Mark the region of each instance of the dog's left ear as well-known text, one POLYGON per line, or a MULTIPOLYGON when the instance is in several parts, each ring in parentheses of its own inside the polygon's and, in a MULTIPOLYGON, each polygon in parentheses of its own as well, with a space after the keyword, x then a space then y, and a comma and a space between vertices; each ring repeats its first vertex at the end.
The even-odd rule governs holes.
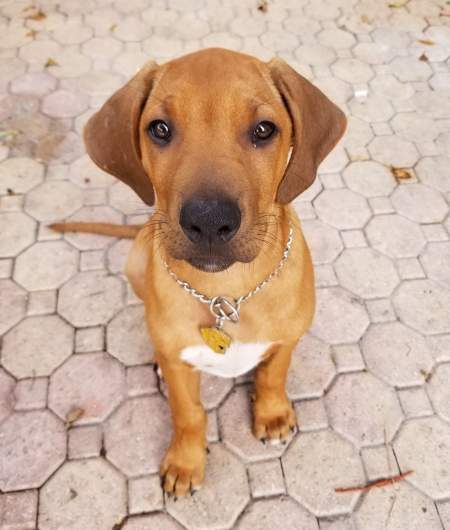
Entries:
POLYGON ((142 111, 152 88, 153 80, 157 67, 156 63, 150 62, 145 65, 129 82, 111 96, 101 108, 89 120, 84 129, 84 141, 88 154, 97 166, 121 180, 132 188, 147 205, 154 205, 154 192, 150 178, 145 171, 141 161, 141 155, 139 145, 139 125, 142 111))
POLYGON ((287 168, 278 188, 276 201, 283 204, 288 203, 312 184, 316 176, 318 166, 339 140, 345 131, 347 121, 344 113, 317 88, 283 61, 278 59, 274 59, 268 63, 272 79, 286 106, 291 119, 293 131, 292 145, 293 149, 287 168))

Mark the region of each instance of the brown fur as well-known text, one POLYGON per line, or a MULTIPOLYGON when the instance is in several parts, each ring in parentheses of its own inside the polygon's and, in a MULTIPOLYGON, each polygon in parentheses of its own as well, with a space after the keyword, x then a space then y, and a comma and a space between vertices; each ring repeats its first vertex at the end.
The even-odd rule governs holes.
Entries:
MULTIPOLYGON (((314 312, 314 280, 310 255, 295 213, 287 203, 313 182, 318 165, 333 147, 345 130, 345 117, 319 90, 281 61, 263 63, 252 57, 224 50, 212 49, 188 55, 159 67, 151 64, 112 97, 88 123, 85 135, 88 151, 98 165, 129 184, 150 205, 156 193, 157 212, 138 233, 129 256, 126 273, 136 293, 145 303, 149 331, 155 347, 156 357, 168 385, 174 428, 173 439, 161 467, 166 492, 182 495, 202 482, 205 468, 206 421, 199 394, 199 373, 180 359, 180 352, 188 346, 202 343, 198 327, 215 323, 207 307, 182 290, 166 272, 162 259, 166 260, 177 275, 208 296, 222 294, 237 297, 250 291, 272 271, 280 260, 290 226, 295 230, 291 254, 280 275, 264 290, 242 305, 240 325, 226 323, 224 329, 240 342, 267 341, 273 343, 256 369, 253 431, 258 438, 284 439, 297 422, 285 390, 285 382, 293 348, 310 325, 314 312), (178 220, 182 200, 204 189, 223 191, 238 201, 243 216, 239 232, 225 249, 234 263, 222 272, 208 273, 195 268, 185 260, 197 251, 180 229, 178 220), (146 131, 147 124, 154 119, 169 119, 177 133, 168 147, 162 148, 151 141, 146 131), (260 120, 272 120, 280 132, 264 148, 254 148, 246 132, 260 120), (287 164, 290 147, 293 154, 287 164)), ((121 229, 89 224, 82 229, 128 237, 136 232, 135 226, 121 229)), ((83 227, 77 222, 65 228, 79 230, 83 227)))

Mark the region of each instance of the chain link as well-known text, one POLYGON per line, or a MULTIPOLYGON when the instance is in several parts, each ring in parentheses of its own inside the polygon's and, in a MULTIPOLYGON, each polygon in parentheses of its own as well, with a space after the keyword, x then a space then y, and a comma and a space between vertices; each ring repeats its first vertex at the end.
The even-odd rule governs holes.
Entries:
POLYGON ((293 241, 293 228, 290 227, 287 241, 281 259, 274 270, 262 281, 256 285, 254 289, 247 293, 232 301, 228 298, 224 296, 217 296, 212 298, 208 297, 195 289, 186 281, 179 279, 175 273, 170 268, 166 261, 162 261, 168 273, 175 281, 184 290, 202 303, 209 306, 211 313, 215 316, 218 327, 222 327, 224 320, 230 321, 235 323, 239 321, 239 313, 241 304, 251 298, 263 289, 278 275, 288 259, 291 249, 293 241), (225 311, 229 308, 229 312, 225 311))

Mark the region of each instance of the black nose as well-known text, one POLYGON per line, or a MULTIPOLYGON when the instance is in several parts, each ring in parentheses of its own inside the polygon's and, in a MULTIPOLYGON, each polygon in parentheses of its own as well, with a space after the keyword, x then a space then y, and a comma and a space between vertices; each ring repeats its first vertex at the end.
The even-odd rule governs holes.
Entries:
POLYGON ((180 224, 187 237, 194 243, 224 243, 230 241, 238 231, 241 220, 241 213, 237 203, 229 199, 201 199, 195 198, 184 203, 180 212, 180 224))

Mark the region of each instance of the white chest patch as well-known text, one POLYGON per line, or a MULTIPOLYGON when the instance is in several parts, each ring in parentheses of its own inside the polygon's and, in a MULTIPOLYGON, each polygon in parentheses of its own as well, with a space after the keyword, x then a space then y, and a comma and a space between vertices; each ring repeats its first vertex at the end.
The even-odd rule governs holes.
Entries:
POLYGON ((262 357, 271 345, 271 342, 248 343, 233 342, 224 355, 215 353, 206 345, 200 345, 190 346, 182 350, 180 355, 182 360, 192 365, 200 370, 217 376, 230 378, 237 377, 249 371, 259 363, 262 357))

